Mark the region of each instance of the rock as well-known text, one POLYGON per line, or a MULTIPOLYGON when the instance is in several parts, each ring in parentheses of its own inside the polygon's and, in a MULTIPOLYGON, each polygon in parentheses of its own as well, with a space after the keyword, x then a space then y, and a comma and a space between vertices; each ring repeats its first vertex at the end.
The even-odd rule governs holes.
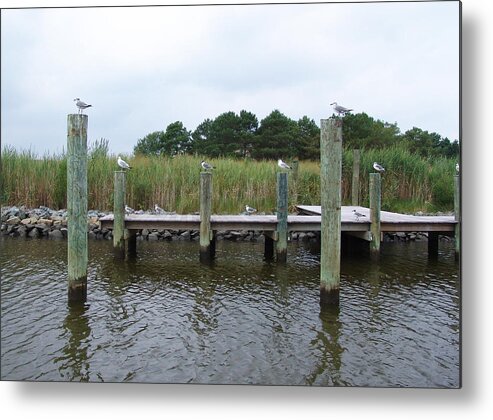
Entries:
POLYGON ((64 237, 64 236, 61 230, 56 229, 49 232, 48 237, 51 239, 63 239, 64 237))
POLYGON ((38 229, 34 228, 32 229, 31 229, 27 235, 28 237, 33 238, 37 238, 41 236, 40 231, 38 229))
POLYGON ((27 228, 24 226, 19 226, 17 230, 17 232, 21 237, 25 237, 27 233, 27 228))
POLYGON ((92 232, 94 231, 89 231, 88 234, 88 238, 91 239, 96 239, 97 237, 96 233, 92 232))
POLYGON ((169 241, 171 241, 173 239, 173 235, 167 230, 166 229, 162 235, 163 239, 169 241))
POLYGON ((24 218, 26 219, 23 219, 19 222, 23 225, 26 225, 31 224, 31 218, 24 218))
POLYGON ((159 235, 158 232, 153 232, 149 234, 147 238, 148 238, 149 241, 157 241, 159 239, 159 235))
POLYGON ((6 220, 6 223, 9 225, 15 225, 19 223, 20 223, 20 221, 19 217, 15 216, 12 216, 6 220))
POLYGON ((47 226, 51 226, 53 223, 54 222, 50 219, 39 219, 38 222, 39 224, 43 224, 47 226))
POLYGON ((191 236, 191 235, 190 231, 186 231, 180 234, 180 239, 186 240, 190 240, 191 236))

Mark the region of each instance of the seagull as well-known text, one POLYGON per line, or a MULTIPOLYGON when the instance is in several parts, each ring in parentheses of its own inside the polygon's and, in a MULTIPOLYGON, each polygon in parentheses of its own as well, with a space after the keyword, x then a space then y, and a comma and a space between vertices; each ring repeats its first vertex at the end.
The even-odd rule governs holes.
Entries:
POLYGON ((359 218, 362 217, 366 217, 365 215, 360 213, 355 210, 357 209, 353 209, 352 211, 354 214, 358 222, 359 220, 359 218))
POLYGON ((292 168, 280 159, 278 159, 278 166, 282 169, 289 169, 289 170, 292 168))
POLYGON ((459 162, 458 164, 457 162, 455 168, 457 173, 461 172, 460 171, 459 168, 460 170, 459 166, 459 162))
POLYGON ((214 167, 208 163, 204 161, 201 161, 201 165, 203 169, 207 171, 210 170, 215 169, 215 167, 214 167))
POLYGON ((131 169, 131 167, 128 163, 123 160, 122 160, 120 156, 118 156, 117 162, 119 166, 123 169, 131 169))
POLYGON ((129 206, 125 205, 125 211, 127 214, 134 213, 134 209, 130 208, 129 206))
POLYGON ((79 111, 79 113, 83 112, 81 111, 87 108, 92 107, 92 105, 86 103, 80 100, 80 98, 75 98, 74 101, 76 101, 76 106, 78 107, 79 111))
POLYGON ((344 116, 351 111, 353 110, 344 107, 337 104, 337 102, 334 102, 329 105, 334 105, 334 109, 340 116, 341 114, 344 116))
POLYGON ((165 211, 156 204, 155 203, 154 209, 156 213, 164 213, 165 211))
POLYGON ((251 214, 257 211, 257 209, 253 208, 248 205, 247 206, 246 204, 245 209, 247 213, 247 214, 251 214))
POLYGON ((385 168, 384 168, 379 164, 376 162, 373 163, 373 168, 377 171, 381 173, 381 172, 385 172, 385 168))

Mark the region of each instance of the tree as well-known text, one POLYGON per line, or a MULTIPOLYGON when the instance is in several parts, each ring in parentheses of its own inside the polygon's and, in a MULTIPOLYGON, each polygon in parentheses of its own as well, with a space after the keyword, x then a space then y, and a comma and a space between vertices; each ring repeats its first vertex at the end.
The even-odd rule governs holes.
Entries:
POLYGON ((377 149, 390 146, 397 143, 399 139, 399 129, 397 125, 384 122, 380 120, 376 120, 364 113, 348 114, 343 118, 343 135, 345 146, 354 149, 377 149))
POLYGON ((297 123, 298 124, 299 136, 298 140, 299 144, 299 152, 298 157, 301 159, 313 159, 311 160, 319 159, 320 155, 320 128, 318 127, 313 119, 309 119, 307 116, 303 116, 297 123))
POLYGON ((179 153, 187 153, 191 148, 191 135, 189 131, 187 131, 182 122, 176 120, 176 122, 169 124, 165 132, 161 131, 155 131, 138 140, 137 144, 134 148, 134 153, 138 153, 146 155, 168 155, 173 156, 179 153))
POLYGON ((164 135, 164 131, 156 131, 146 135, 144 138, 138 140, 137 144, 134 148, 134 154, 153 155, 159 155, 161 146, 161 140, 164 135))

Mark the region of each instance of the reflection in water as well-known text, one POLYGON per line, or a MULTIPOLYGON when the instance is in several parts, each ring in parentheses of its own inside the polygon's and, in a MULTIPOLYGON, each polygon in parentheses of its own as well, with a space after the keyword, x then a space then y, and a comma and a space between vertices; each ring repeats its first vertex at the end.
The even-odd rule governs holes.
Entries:
POLYGON ((211 265, 199 264, 197 242, 138 242, 138 258, 115 262, 110 241, 91 241, 87 305, 66 306, 66 242, 1 238, 2 308, 2 379, 15 380, 81 381, 228 384, 274 384, 281 385, 459 387, 459 331, 460 283, 452 246, 441 245, 438 261, 428 261, 426 243, 384 245, 380 262, 370 265, 367 258, 349 255, 342 260, 341 303, 339 308, 319 308, 319 247, 313 243, 289 244, 287 265, 263 260, 263 244, 218 242, 215 262, 211 265))

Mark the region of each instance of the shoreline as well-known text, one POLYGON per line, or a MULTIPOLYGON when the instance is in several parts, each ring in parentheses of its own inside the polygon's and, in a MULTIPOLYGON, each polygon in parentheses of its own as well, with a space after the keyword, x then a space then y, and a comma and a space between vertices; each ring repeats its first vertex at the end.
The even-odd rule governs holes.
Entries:
MULTIPOLYGON (((67 209, 54 210, 44 206, 32 209, 21 206, 3 206, 1 210, 1 227, 0 231, 2 236, 15 237, 59 239, 65 240, 68 234, 67 223, 67 209)), ((169 241, 180 240, 199 241, 199 230, 142 229, 137 232, 137 240, 160 241, 169 241)), ((112 229, 101 229, 99 218, 112 214, 112 212, 104 212, 97 210, 89 210, 87 215, 88 229, 88 238, 96 240, 113 240, 112 229)), ((232 231, 217 231, 216 240, 245 241, 264 241, 263 231, 232 231)), ((384 234, 384 242, 402 242, 428 240, 428 234, 420 232, 398 232, 384 234)), ((318 241, 320 237, 320 232, 290 232, 288 241, 318 241)), ((156 214, 151 211, 146 211, 141 214, 156 214)), ((442 237, 447 240, 450 238, 442 237)))

